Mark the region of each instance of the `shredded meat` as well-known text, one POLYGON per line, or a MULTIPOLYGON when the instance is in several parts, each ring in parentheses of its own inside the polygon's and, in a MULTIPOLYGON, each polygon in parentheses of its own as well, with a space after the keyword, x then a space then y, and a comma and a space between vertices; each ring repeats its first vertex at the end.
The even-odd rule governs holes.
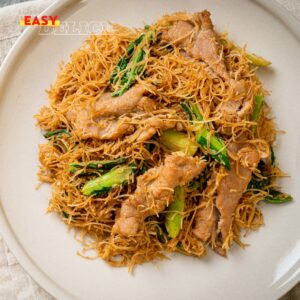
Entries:
MULTIPOLYGON (((231 229, 234 212, 239 202, 251 179, 252 170, 255 169, 260 159, 260 155, 255 146, 248 143, 231 143, 228 147, 231 158, 231 168, 229 171, 222 165, 218 173, 221 174, 222 178, 217 186, 216 193, 215 203, 211 202, 197 212, 193 233, 203 241, 207 241, 211 236, 214 229, 216 228, 218 233, 221 233, 221 243, 224 243, 231 229), (218 221, 217 215, 219 215, 219 219, 218 221)), ((220 253, 225 255, 224 251, 218 251, 220 253)))
POLYGON ((205 162, 196 157, 191 157, 177 153, 167 156, 163 165, 150 169, 144 174, 138 177, 136 190, 134 194, 124 201, 121 208, 120 213, 113 228, 113 232, 128 236, 137 233, 141 227, 145 218, 151 215, 156 215, 167 207, 173 200, 173 196, 174 188, 179 185, 184 185, 191 181, 195 176, 199 175, 205 166, 205 162))
POLYGON ((130 117, 117 118, 128 113, 139 112, 139 111, 148 112, 155 109, 155 102, 149 98, 144 96, 145 90, 144 86, 136 85, 123 95, 119 97, 114 97, 109 93, 104 94, 93 104, 87 105, 84 107, 78 106, 74 109, 67 112, 66 117, 72 124, 76 133, 83 139, 89 138, 104 139, 116 139, 121 136, 132 133, 135 128, 130 122, 130 117))

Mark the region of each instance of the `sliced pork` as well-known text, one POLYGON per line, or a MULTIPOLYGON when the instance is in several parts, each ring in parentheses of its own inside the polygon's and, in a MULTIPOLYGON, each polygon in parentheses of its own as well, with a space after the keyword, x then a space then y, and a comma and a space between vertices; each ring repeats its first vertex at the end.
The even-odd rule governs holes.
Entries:
POLYGON ((189 21, 179 21, 174 23, 162 36, 167 42, 171 42, 180 47, 191 57, 196 59, 200 59, 207 63, 214 72, 225 79, 229 79, 229 75, 226 69, 223 57, 222 49, 218 43, 216 34, 210 17, 210 13, 206 10, 203 11, 194 15, 195 22, 199 24, 200 29, 195 34, 191 35, 191 34, 195 28, 189 21))
POLYGON ((123 95, 119 97, 114 97, 109 93, 104 94, 93 104, 83 106, 79 105, 75 108, 67 112, 66 116, 74 128, 75 133, 83 139, 89 138, 104 139, 116 139, 124 135, 132 133, 135 129, 131 122, 130 118, 123 116, 129 113, 140 112, 149 112, 155 110, 155 102, 149 98, 144 96, 145 90, 144 86, 136 85, 123 95))
POLYGON ((157 215, 167 207, 173 200, 174 188, 179 185, 184 185, 191 181, 195 177, 199 175, 205 166, 205 162, 196 157, 192 157, 177 153, 166 156, 166 158, 163 165, 151 169, 137 179, 137 187, 135 193, 123 202, 120 212, 113 229, 113 232, 123 235, 133 235, 137 233, 141 227, 145 218, 151 215, 157 215))
POLYGON ((199 209, 196 216, 193 232, 197 237, 203 241, 208 241, 211 237, 214 230, 221 235, 221 245, 225 242, 231 230, 234 213, 237 206, 251 179, 252 172, 257 166, 261 156, 254 145, 247 143, 232 143, 227 147, 232 158, 230 165, 232 169, 228 170, 222 165, 218 171, 218 175, 223 179, 217 181, 216 193, 214 201, 208 202, 199 209))

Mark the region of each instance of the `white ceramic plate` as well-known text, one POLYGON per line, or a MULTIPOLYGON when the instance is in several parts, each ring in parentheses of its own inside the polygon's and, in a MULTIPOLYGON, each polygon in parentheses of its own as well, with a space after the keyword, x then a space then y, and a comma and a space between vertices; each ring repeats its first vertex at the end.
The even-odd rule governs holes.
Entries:
POLYGON ((55 80, 58 63, 68 58, 86 36, 75 35, 59 36, 39 36, 37 28, 31 28, 20 38, 3 65, 0 76, 0 191, 1 206, 0 227, 8 245, 28 272, 47 290, 59 299, 182 299, 276 299, 292 287, 300 278, 299 184, 300 180, 299 172, 300 86, 300 41, 300 24, 274 2, 269 1, 209 0, 181 0, 123 1, 119 0, 103 1, 62 1, 56 3, 43 14, 58 15, 61 21, 75 21, 108 20, 130 26, 138 26, 156 19, 164 13, 181 10, 198 11, 207 8, 212 12, 213 21, 219 29, 228 29, 231 38, 240 44, 249 43, 249 48, 272 61, 273 65, 259 74, 265 85, 273 94, 268 100, 274 110, 279 127, 286 130, 287 134, 279 136, 277 155, 280 166, 290 174, 291 178, 283 182, 284 189, 293 195, 295 199, 293 203, 277 206, 267 205, 263 208, 266 225, 245 239, 251 246, 244 250, 234 246, 227 260, 212 253, 202 260, 183 256, 175 256, 172 260, 137 267, 134 276, 129 275, 126 268, 118 269, 112 268, 100 260, 90 261, 75 255, 80 246, 67 232, 65 225, 54 215, 44 215, 51 192, 47 186, 36 192, 38 158, 38 145, 42 140, 40 131, 36 128, 33 116, 47 100, 44 90, 55 80))

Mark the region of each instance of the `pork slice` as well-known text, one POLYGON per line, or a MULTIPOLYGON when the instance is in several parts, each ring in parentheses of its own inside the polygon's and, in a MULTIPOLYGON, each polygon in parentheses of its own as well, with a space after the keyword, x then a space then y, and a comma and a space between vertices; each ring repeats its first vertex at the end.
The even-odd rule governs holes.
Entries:
POLYGON ((204 10, 196 15, 201 25, 201 28, 194 42, 188 46, 186 50, 188 54, 192 57, 196 59, 200 59, 207 63, 213 71, 224 79, 229 80, 229 75, 225 65, 222 50, 217 40, 217 36, 212 22, 210 17, 210 13, 206 10, 204 10))
POLYGON ((231 229, 233 220, 234 213, 239 202, 248 185, 252 175, 252 171, 257 165, 260 159, 259 151, 250 143, 230 143, 228 146, 228 150, 231 157, 232 158, 230 164, 231 168, 229 171, 222 165, 214 176, 215 178, 207 188, 210 189, 210 194, 211 196, 204 200, 204 205, 197 212, 194 224, 193 233, 200 239, 205 242, 210 239, 214 231, 221 233, 221 239, 215 241, 216 245, 215 251, 224 256, 227 252, 221 247, 228 236, 231 229), (221 180, 216 180, 217 176, 221 176, 221 180), (212 190, 212 184, 214 185, 212 190))
POLYGON ((192 24, 187 21, 180 21, 182 20, 175 22, 170 28, 163 32, 162 37, 162 39, 168 42, 170 42, 182 48, 186 48, 189 44, 190 42, 190 35, 195 27, 192 24))
POLYGON ((130 89, 125 93, 121 96, 117 97, 113 97, 111 93, 104 93, 96 103, 95 108, 94 117, 109 117, 113 116, 117 117, 122 115, 128 113, 135 111, 139 109, 144 110, 149 108, 153 110, 155 108, 155 104, 153 100, 143 96, 146 91, 145 86, 137 85, 130 89))
POLYGON ((193 230, 194 235, 204 242, 208 241, 212 234, 216 226, 216 222, 217 218, 215 210, 213 201, 208 201, 204 207, 199 209, 195 217, 195 222, 193 230))
POLYGON ((217 189, 216 206, 220 215, 220 219, 218 223, 218 230, 221 234, 223 243, 226 239, 231 229, 234 213, 237 206, 251 179, 252 173, 252 169, 256 167, 260 159, 259 153, 255 147, 248 143, 231 143, 228 150, 232 152, 232 154, 237 156, 237 160, 231 162, 231 169, 227 170, 222 165, 221 170, 224 176, 217 189))
POLYGON ((246 118, 246 117, 252 113, 252 107, 253 97, 251 94, 250 83, 244 80, 235 81, 231 79, 230 83, 233 90, 233 97, 234 99, 223 102, 220 103, 218 109, 221 115, 221 120, 229 122, 236 122, 246 118))
POLYGON ((73 126, 75 133, 82 139, 90 138, 101 139, 116 139, 124 135, 132 133, 135 128, 130 122, 130 117, 117 118, 126 114, 136 112, 148 112, 155 109, 155 102, 151 99, 143 95, 145 92, 145 87, 138 85, 136 85, 120 97, 114 97, 109 93, 103 94, 95 103, 84 106, 79 105, 66 113, 66 116, 73 126))
POLYGON ((159 116, 154 116, 152 117, 148 118, 145 123, 145 128, 141 129, 140 131, 141 131, 137 139, 137 141, 142 142, 149 140, 152 136, 156 134, 158 130, 165 130, 170 129, 175 127, 178 121, 160 118, 159 116))
POLYGON ((145 218, 151 215, 157 215, 167 207, 173 200, 173 196, 174 188, 179 185, 185 185, 195 177, 201 173, 205 166, 205 162, 196 157, 187 156, 180 153, 174 153, 166 157, 163 165, 151 169, 137 179, 137 187, 135 193, 122 203, 119 216, 116 221, 112 232, 127 236, 136 234, 141 227, 145 218))

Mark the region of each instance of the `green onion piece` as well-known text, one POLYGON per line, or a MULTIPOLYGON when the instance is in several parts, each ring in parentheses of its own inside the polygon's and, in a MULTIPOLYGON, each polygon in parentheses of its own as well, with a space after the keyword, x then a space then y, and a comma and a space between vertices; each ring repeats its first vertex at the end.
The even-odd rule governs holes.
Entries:
POLYGON ((194 142, 190 140, 187 134, 173 130, 169 129, 171 130, 164 130, 162 134, 160 140, 163 145, 167 148, 172 151, 181 151, 189 155, 193 156, 197 151, 198 147, 197 143, 194 142))
POLYGON ((44 137, 48 139, 49 138, 53 136, 60 135, 64 134, 68 136, 72 136, 71 135, 66 129, 57 129, 59 130, 49 131, 43 135, 44 137))
POLYGON ((275 190, 271 190, 270 192, 269 190, 269 195, 265 197, 265 199, 264 200, 269 203, 275 204, 279 204, 289 202, 293 200, 293 197, 291 195, 285 194, 279 191, 275 190))
POLYGON ((114 169, 113 169, 102 176, 96 178, 89 181, 83 186, 82 191, 83 194, 88 196, 91 195, 100 194, 109 190, 114 187, 122 184, 127 182, 132 174, 134 173, 134 168, 130 166, 122 166, 114 169))
POLYGON ((183 215, 185 204, 185 192, 183 187, 181 186, 177 186, 174 191, 174 200, 169 206, 166 215, 166 227, 169 237, 174 238, 176 238, 180 231, 182 227, 183 215))

